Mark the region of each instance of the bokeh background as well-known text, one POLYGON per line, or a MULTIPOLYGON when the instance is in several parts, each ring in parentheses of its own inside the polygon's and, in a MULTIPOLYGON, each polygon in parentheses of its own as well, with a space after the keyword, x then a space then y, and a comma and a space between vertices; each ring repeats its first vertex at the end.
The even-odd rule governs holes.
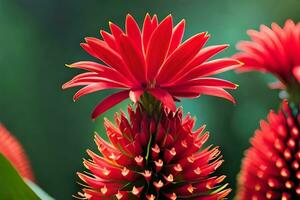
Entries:
MULTIPOLYGON (((56 199, 72 199, 71 195, 78 191, 76 171, 83 171, 82 158, 87 157, 85 152, 87 148, 95 149, 93 138, 94 131, 103 133, 102 123, 103 117, 99 118, 96 122, 91 121, 89 116, 92 109, 109 91, 94 94, 84 97, 76 103, 72 103, 72 95, 76 90, 61 91, 61 85, 80 71, 65 69, 64 64, 91 58, 78 46, 85 36, 99 36, 99 28, 108 30, 108 20, 123 26, 126 13, 131 13, 141 25, 144 17, 147 12, 151 14, 157 13, 160 19, 171 13, 177 23, 184 17, 187 22, 185 38, 202 31, 208 31, 212 36, 208 44, 219 44, 228 43, 232 46, 220 56, 231 56, 235 51, 235 45, 237 41, 248 38, 245 30, 252 28, 257 29, 261 23, 269 25, 274 21, 281 24, 290 17, 296 21, 300 21, 300 0, 167 0, 163 1, 133 0, 129 1, 121 0, 90 0, 86 1, 72 0, 0 0, 0 121, 6 125, 16 136, 24 146, 29 156, 39 184, 43 188, 56 199)), ((232 92, 238 102, 236 106, 221 99, 204 96, 198 99, 190 100, 184 100, 182 104, 185 111, 190 111, 197 119, 198 125, 207 124, 207 129, 212 133, 209 142, 221 147, 225 161, 219 172, 227 175, 227 180, 232 188, 236 189, 236 178, 244 150, 249 147, 249 139, 259 124, 259 120, 264 118, 271 108, 277 109, 279 103, 278 92, 269 90, 265 84, 273 78, 257 73, 239 74, 228 72, 220 76, 240 84, 239 90, 232 92)), ((126 107, 128 100, 103 115, 112 118, 114 112, 126 107)))

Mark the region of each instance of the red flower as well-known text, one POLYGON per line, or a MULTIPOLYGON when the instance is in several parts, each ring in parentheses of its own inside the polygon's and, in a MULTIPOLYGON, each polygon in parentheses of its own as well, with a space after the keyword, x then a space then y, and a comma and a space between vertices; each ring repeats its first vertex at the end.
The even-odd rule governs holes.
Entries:
POLYGON ((271 28, 261 24, 260 31, 250 30, 246 33, 251 37, 251 41, 243 41, 238 44, 237 48, 242 51, 233 57, 246 64, 242 68, 238 69, 241 71, 254 70, 271 73, 276 76, 282 82, 270 85, 274 88, 283 88, 286 86, 290 86, 296 83, 299 87, 300 81, 300 23, 296 24, 291 20, 287 20, 283 28, 281 28, 277 23, 273 23, 271 28))
POLYGON ((23 177, 29 180, 34 181, 34 177, 27 157, 22 147, 16 138, 12 136, 6 128, 0 123, 0 153, 4 155, 11 163, 16 169, 20 174, 23 177))
POLYGON ((107 142, 97 134, 95 137, 95 141, 102 156, 100 156, 89 150, 87 152, 92 159, 84 160, 84 165, 90 172, 82 173, 78 173, 79 177, 87 184, 83 190, 83 193, 79 192, 80 198, 93 200, 108 199, 146 199, 150 200, 159 199, 190 199, 213 200, 222 199, 226 197, 231 190, 226 188, 227 184, 220 185, 226 176, 213 176, 212 174, 222 163, 220 152, 217 147, 210 146, 206 148, 202 147, 209 137, 208 132, 204 132, 204 126, 195 131, 192 131, 196 121, 188 115, 182 119, 182 110, 180 109, 175 112, 160 109, 157 117, 149 116, 147 111, 139 104, 134 112, 129 105, 128 110, 129 119, 126 118, 125 113, 118 114, 115 118, 116 126, 107 120, 105 120, 106 134, 110 142, 107 142))
POLYGON ((243 160, 241 172, 239 178, 239 187, 236 199, 245 200, 277 199, 286 200, 293 200, 300 199, 300 115, 300 106, 289 106, 287 101, 284 101, 282 106, 278 114, 272 111, 268 116, 268 122, 264 121, 261 122, 261 129, 256 131, 255 136, 251 139, 252 147, 248 149, 243 160))
POLYGON ((91 118, 95 118, 114 105, 129 97, 134 102, 138 102, 140 97, 145 91, 159 100, 167 107, 174 111, 176 107, 174 101, 181 97, 195 98, 202 94, 217 96, 224 98, 234 102, 233 97, 223 89, 236 89, 236 85, 228 81, 215 78, 209 78, 208 76, 220 73, 231 69, 240 65, 238 61, 229 58, 225 58, 207 61, 213 56, 226 48, 229 45, 220 45, 203 48, 209 37, 205 32, 195 35, 182 43, 182 38, 184 33, 185 21, 183 20, 174 27, 171 14, 159 23, 156 14, 151 18, 147 13, 141 30, 132 16, 127 15, 124 31, 116 25, 112 23, 109 24, 111 33, 101 30, 100 33, 103 39, 99 39, 90 37, 85 38, 86 43, 80 45, 92 56, 103 62, 103 64, 89 61, 85 61, 77 62, 67 66, 73 68, 78 68, 90 71, 74 77, 72 80, 63 85, 63 89, 78 86, 85 86, 74 95, 74 101, 84 95, 94 92, 106 89, 120 89, 122 90, 104 99, 95 109, 91 118))

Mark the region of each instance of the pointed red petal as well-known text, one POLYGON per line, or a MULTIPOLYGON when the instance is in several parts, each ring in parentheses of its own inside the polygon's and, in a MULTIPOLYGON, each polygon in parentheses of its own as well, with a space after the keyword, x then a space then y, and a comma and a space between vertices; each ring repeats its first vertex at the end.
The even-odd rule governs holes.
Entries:
POLYGON ((237 87, 237 85, 229 81, 221 79, 215 78, 197 78, 199 79, 194 79, 184 82, 180 82, 175 85, 182 86, 208 86, 219 87, 227 89, 236 89, 237 87))
POLYGON ((117 51, 117 48, 115 40, 113 36, 105 31, 101 30, 100 33, 103 39, 109 47, 115 51, 117 51))
POLYGON ((75 101, 79 99, 81 97, 88 94, 98 91, 108 89, 125 88, 121 86, 121 85, 113 83, 105 82, 101 82, 97 83, 94 83, 86 86, 77 91, 73 97, 74 102, 75 101))
POLYGON ((148 46, 146 55, 147 67, 147 74, 148 80, 153 80, 157 74, 158 71, 165 59, 169 46, 171 38, 172 32, 172 18, 173 17, 169 16, 168 17, 164 19, 154 31, 150 39, 148 46))
POLYGON ((157 77, 157 81, 158 83, 162 83, 167 80, 171 77, 173 77, 191 61, 199 51, 204 43, 203 41, 205 40, 206 33, 201 33, 197 35, 196 35, 189 39, 185 42, 178 48, 174 51, 166 61, 161 68, 157 77))
POLYGON ((107 66, 103 65, 100 64, 95 62, 89 61, 78 61, 80 62, 73 63, 69 65, 67 65, 67 67, 74 68, 83 69, 88 71, 95 72, 99 73, 104 72, 104 68, 108 68, 107 66))
POLYGON ((187 80, 205 76, 208 76, 224 72, 229 70, 234 69, 241 66, 242 64, 242 63, 234 59, 225 58, 221 59, 218 59, 214 60, 204 63, 188 73, 183 79, 187 80))
POLYGON ((193 94, 198 93, 199 95, 202 94, 224 98, 234 103, 235 103, 235 101, 233 97, 226 91, 223 89, 218 87, 202 86, 186 86, 182 87, 175 87, 167 90, 173 95, 173 91, 175 93, 191 93, 193 94))
POLYGON ((119 27, 113 23, 111 22, 109 22, 109 26, 112 34, 113 34, 114 38, 117 39, 120 35, 124 34, 123 30, 119 27))
POLYGON ((129 87, 121 83, 116 82, 116 81, 100 77, 96 74, 96 75, 85 76, 85 75, 89 73, 85 73, 80 75, 84 75, 84 76, 77 76, 73 78, 73 79, 66 83, 62 86, 62 89, 65 89, 78 86, 90 85, 91 84, 103 83, 112 84, 118 87, 119 88, 124 88, 129 87))
POLYGON ((130 38, 124 35, 121 35, 118 40, 120 50, 122 54, 121 54, 131 73, 138 81, 139 82, 145 83, 146 81, 146 65, 144 57, 140 48, 139 50, 138 48, 130 38))
POLYGON ((156 98, 161 101, 163 105, 167 107, 171 110, 174 111, 176 110, 176 106, 173 98, 172 95, 170 95, 167 91, 157 88, 153 88, 155 89, 149 89, 148 92, 156 98))
POLYGON ((98 58, 98 56, 97 55, 89 45, 85 43, 80 43, 80 45, 87 53, 96 58, 98 58))
POLYGON ((134 18, 129 14, 126 17, 126 23, 125 25, 126 29, 126 33, 129 38, 134 42, 139 49, 140 51, 142 48, 141 37, 141 33, 138 25, 134 18))
POLYGON ((225 44, 221 45, 219 45, 209 46, 200 50, 198 54, 196 56, 191 63, 188 64, 188 68, 191 68, 199 65, 206 61, 215 55, 227 48, 228 48, 229 45, 225 44))
POLYGON ((98 74, 92 74, 109 80, 112 82, 115 82, 120 84, 129 86, 132 85, 130 81, 123 75, 114 69, 98 63, 89 61, 82 61, 67 65, 67 67, 87 70, 92 72, 96 72, 98 74))
POLYGON ((92 119, 94 119, 96 118, 107 110, 114 106, 115 105, 119 103, 127 98, 128 98, 129 92, 128 90, 124 90, 126 91, 121 91, 111 95, 106 98, 96 106, 92 114, 92 119))
POLYGON ((182 40, 184 34, 185 24, 185 20, 182 20, 181 22, 177 24, 173 30, 172 37, 169 49, 168 54, 169 55, 179 46, 182 40))
POLYGON ((153 31, 151 22, 151 18, 149 14, 147 12, 145 19, 144 18, 143 29, 142 33, 143 41, 143 48, 145 54, 147 49, 147 48, 150 38, 151 35, 153 31))
POLYGON ((157 28, 158 24, 158 19, 157 15, 154 15, 151 20, 152 28, 154 30, 157 28))
POLYGON ((202 94, 213 96, 220 97, 228 100, 235 104, 236 102, 235 100, 228 92, 221 88, 215 87, 206 87, 202 86, 204 87, 200 87, 199 86, 198 91, 202 94))
POLYGON ((86 38, 86 40, 87 44, 91 47, 93 51, 97 56, 98 60, 99 59, 111 67, 122 73, 126 73, 126 66, 123 61, 122 59, 117 53, 107 46, 105 42, 96 38, 86 38))

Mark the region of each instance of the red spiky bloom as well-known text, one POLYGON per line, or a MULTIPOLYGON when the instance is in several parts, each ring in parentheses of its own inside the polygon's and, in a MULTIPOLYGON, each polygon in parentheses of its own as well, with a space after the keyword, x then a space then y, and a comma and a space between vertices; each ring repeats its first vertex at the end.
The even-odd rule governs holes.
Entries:
POLYGON ((183 20, 174 27, 171 14, 159 23, 156 14, 152 18, 147 13, 141 30, 132 16, 127 15, 125 26, 125 31, 113 23, 109 24, 111 33, 101 30, 100 32, 102 39, 89 37, 85 38, 86 43, 81 44, 82 48, 92 56, 102 62, 102 64, 96 62, 86 61, 77 62, 67 66, 73 68, 83 69, 89 71, 76 76, 71 80, 63 85, 63 89, 78 86, 85 86, 74 95, 74 101, 82 96, 90 93, 107 89, 120 89, 122 90, 104 99, 93 111, 92 118, 95 118, 111 107, 129 97, 134 102, 139 101, 141 95, 147 92, 162 102, 164 106, 170 108, 173 112, 176 109, 174 101, 181 97, 193 98, 197 97, 201 94, 217 96, 227 99, 234 102, 233 97, 223 89, 236 89, 236 85, 228 81, 220 79, 208 77, 231 69, 240 65, 239 61, 229 58, 225 58, 208 61, 211 57, 225 49, 229 45, 219 45, 203 48, 209 37, 206 32, 201 33, 194 36, 182 43, 185 26, 185 21, 183 20))
POLYGON ((31 169, 30 164, 25 152, 22 147, 21 145, 15 137, 11 135, 7 129, 0 123, 0 153, 4 155, 11 163, 16 169, 20 174, 22 177, 32 181, 34 181, 34 177, 31 169))
POLYGON ((85 166, 89 171, 85 173, 78 173, 79 177, 85 182, 86 186, 80 194, 79 198, 95 200, 106 199, 146 199, 150 200, 159 199, 192 199, 211 200, 224 199, 229 193, 231 189, 226 189, 227 184, 220 184, 226 176, 213 176, 212 174, 223 163, 218 147, 211 147, 203 148, 203 145, 207 140, 209 136, 204 130, 204 126, 193 132, 195 120, 188 115, 182 118, 182 109, 178 109, 176 112, 168 111, 160 107, 158 112, 154 112, 156 116, 149 116, 149 112, 147 111, 139 104, 134 110, 130 105, 128 108, 128 119, 123 112, 115 116, 115 125, 105 119, 106 134, 110 142, 106 141, 98 135, 95 136, 95 141, 101 154, 101 157, 89 150, 87 152, 91 159, 83 161, 85 166))
MULTIPOLYGON (((300 23, 295 24, 292 20, 287 20, 283 28, 281 28, 277 23, 272 23, 271 28, 261 24, 260 31, 250 30, 247 32, 251 39, 251 41, 243 41, 237 44, 237 48, 242 51, 233 57, 244 63, 244 66, 238 70, 240 71, 257 70, 264 72, 273 73, 281 82, 270 85, 274 88, 279 88, 281 89, 287 87, 293 88, 294 84, 300 85, 300 23)), ((300 92, 300 88, 296 91, 300 92)))
POLYGON ((237 195, 237 199, 242 200, 261 200, 265 199, 292 200, 300 199, 300 106, 293 105, 289 105, 287 101, 284 101, 278 113, 271 111, 268 116, 268 121, 262 121, 260 130, 256 131, 255 135, 251 140, 252 147, 246 151, 245 157, 242 163, 242 167, 238 182, 239 186, 237 195))

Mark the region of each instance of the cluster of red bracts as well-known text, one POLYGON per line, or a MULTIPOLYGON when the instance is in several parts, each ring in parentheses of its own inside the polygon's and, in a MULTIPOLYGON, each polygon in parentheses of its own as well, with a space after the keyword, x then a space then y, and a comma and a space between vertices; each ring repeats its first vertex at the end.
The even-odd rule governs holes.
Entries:
POLYGON ((256 132, 254 137, 251 139, 252 147, 247 150, 242 166, 239 181, 239 190, 237 195, 238 199, 245 200, 275 199, 290 200, 300 199, 300 105, 294 105, 290 106, 287 101, 284 101, 278 113, 271 111, 268 117, 268 122, 264 121, 261 122, 261 129, 256 132))
POLYGON ((225 198, 231 190, 226 188, 227 184, 220 185, 226 176, 210 176, 222 163, 220 152, 217 147, 210 146, 203 149, 203 145, 207 140, 209 136, 204 130, 204 126, 193 132, 195 121, 188 115, 183 119, 181 108, 174 113, 162 108, 160 118, 155 120, 139 105, 134 111, 130 105, 128 109, 129 120, 123 112, 115 117, 116 126, 107 120, 105 120, 106 133, 109 140, 109 143, 96 134, 95 141, 102 156, 101 157, 89 150, 87 151, 92 160, 85 160, 84 165, 92 174, 85 174, 79 173, 79 177, 88 185, 79 195, 84 198, 96 200, 97 199, 147 199, 151 200, 158 199, 191 199, 212 200, 225 198))
POLYGON ((171 14, 160 22, 155 14, 152 18, 147 13, 141 30, 132 15, 127 15, 125 25, 125 31, 113 23, 109 24, 111 33, 101 30, 102 39, 94 38, 89 37, 85 39, 86 43, 81 44, 85 51, 103 63, 103 64, 90 61, 85 61, 77 62, 67 66, 73 68, 77 68, 89 71, 76 76, 71 80, 63 85, 63 89, 79 86, 85 86, 74 95, 74 100, 87 94, 108 89, 121 89, 121 91, 117 92, 103 100, 94 110, 91 118, 96 118, 108 109, 127 98, 129 98, 134 102, 138 102, 141 95, 146 92, 152 95, 173 111, 175 111, 176 107, 174 101, 182 97, 193 98, 203 94, 225 98, 235 103, 234 98, 224 89, 236 89, 238 85, 222 79, 208 77, 241 66, 239 61, 229 58, 223 58, 212 60, 208 60, 228 47, 228 45, 220 45, 210 46, 203 48, 205 44, 209 39, 209 35, 205 32, 197 34, 182 43, 182 39, 184 34, 185 24, 184 19, 174 27, 171 14))

